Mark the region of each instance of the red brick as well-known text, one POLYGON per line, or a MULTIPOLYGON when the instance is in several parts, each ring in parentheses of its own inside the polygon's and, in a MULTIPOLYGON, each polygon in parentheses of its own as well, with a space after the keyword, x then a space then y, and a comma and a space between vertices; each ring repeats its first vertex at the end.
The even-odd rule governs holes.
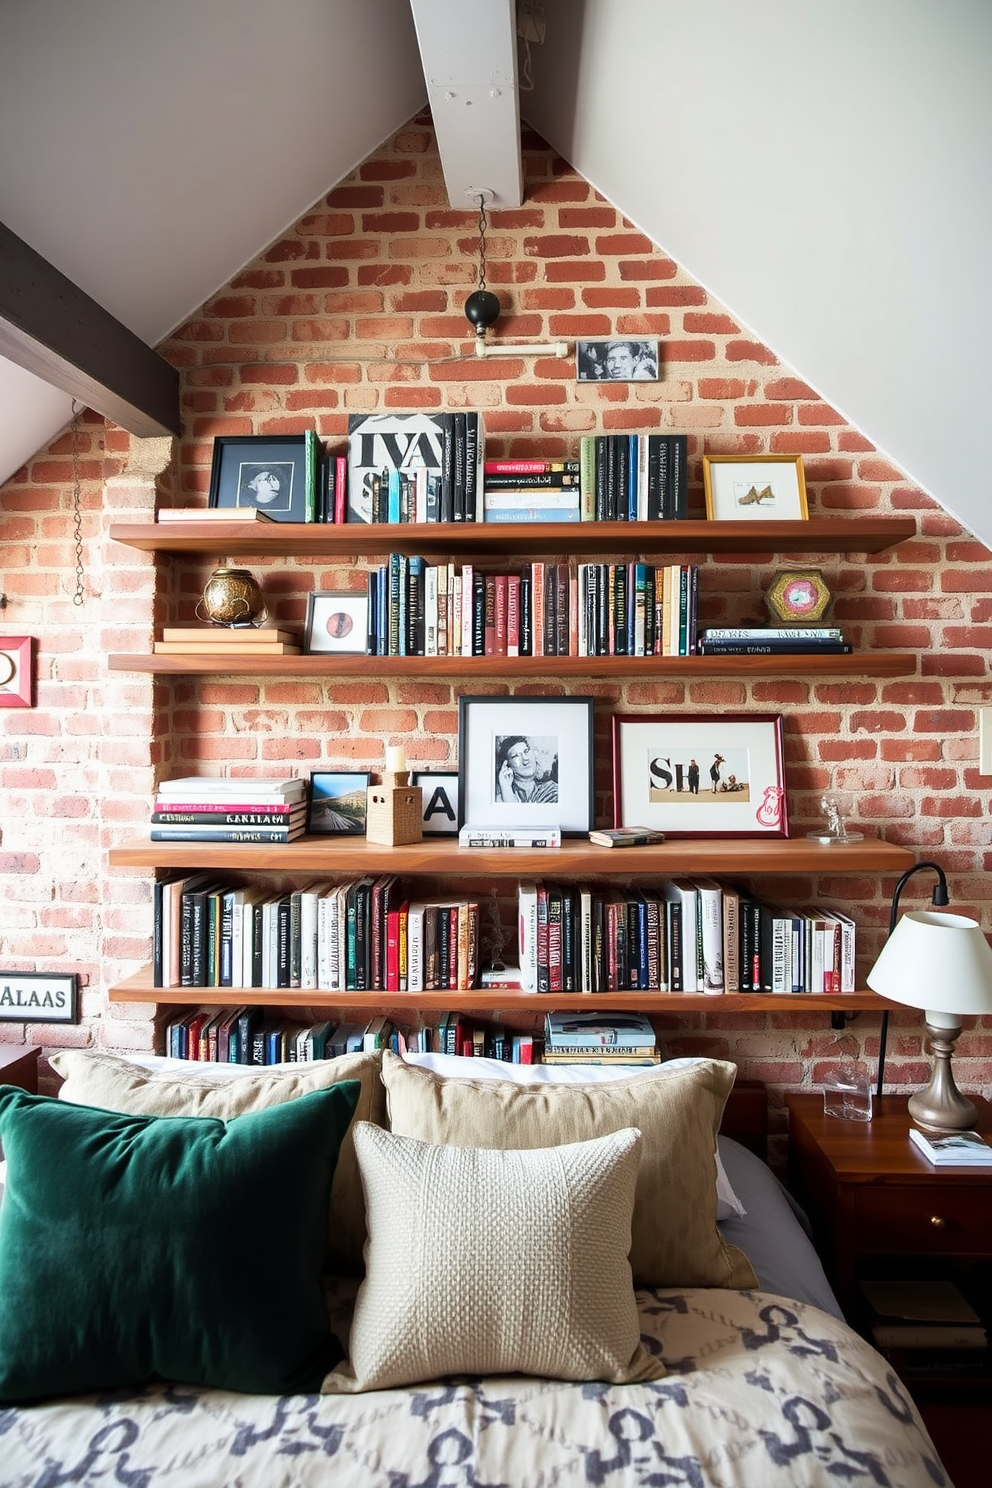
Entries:
MULTIPOLYGON (((670 260, 659 258, 621 260, 617 266, 622 281, 640 281, 645 282, 675 279, 678 272, 677 266, 670 260)), ((694 298, 685 300, 679 299, 672 303, 702 303, 703 301, 694 298)))
POLYGON ((792 409, 785 404, 742 404, 734 408, 734 421, 739 427, 778 425, 789 424, 792 419, 792 409))
POLYGON ((727 360, 732 362, 743 361, 753 361, 769 365, 775 365, 778 361, 777 357, 767 348, 758 343, 743 341, 728 342, 724 353, 727 360))
POLYGON ((593 260, 582 260, 580 261, 552 262, 547 264, 544 271, 544 277, 550 283, 576 282, 574 283, 605 281, 606 275, 605 265, 601 262, 593 260))
POLYGON ((588 239, 580 235, 556 234, 547 234, 537 237, 524 237, 522 250, 525 255, 542 259, 561 259, 587 256, 590 251, 588 239))
POLYGON ((714 360, 716 355, 716 349, 714 343, 707 341, 681 341, 672 339, 666 342, 663 351, 663 358, 666 365, 676 362, 698 362, 714 360))

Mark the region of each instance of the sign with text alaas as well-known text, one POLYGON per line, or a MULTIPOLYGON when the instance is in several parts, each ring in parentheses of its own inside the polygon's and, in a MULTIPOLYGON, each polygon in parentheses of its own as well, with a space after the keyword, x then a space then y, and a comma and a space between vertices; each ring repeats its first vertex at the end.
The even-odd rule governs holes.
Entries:
POLYGON ((78 976, 74 974, 60 974, 37 972, 11 972, 0 970, 0 1021, 52 1023, 78 1023, 78 976))

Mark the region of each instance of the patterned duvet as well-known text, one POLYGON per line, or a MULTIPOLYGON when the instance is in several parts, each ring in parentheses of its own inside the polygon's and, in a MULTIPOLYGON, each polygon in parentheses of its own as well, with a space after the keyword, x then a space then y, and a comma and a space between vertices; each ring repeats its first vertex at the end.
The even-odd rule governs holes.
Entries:
MULTIPOLYGON (((906 1391, 881 1356, 842 1323, 816 1308, 760 1292, 668 1289, 638 1292, 645 1344, 665 1358, 668 1378, 643 1385, 568 1384, 518 1376, 450 1381, 360 1396, 261 1397, 169 1385, 0 1411, 0 1488, 57 1488, 70 1484, 158 1488, 524 1488, 602 1485, 613 1488, 812 1488, 818 1485, 876 1485, 881 1488, 951 1488, 906 1391)), ((332 1314, 346 1338, 349 1295, 345 1289, 331 1299, 332 1314)))

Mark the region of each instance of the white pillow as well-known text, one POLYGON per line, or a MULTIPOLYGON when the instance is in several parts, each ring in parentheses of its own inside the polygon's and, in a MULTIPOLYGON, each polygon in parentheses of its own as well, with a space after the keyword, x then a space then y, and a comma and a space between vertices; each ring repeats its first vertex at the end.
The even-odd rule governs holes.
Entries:
MULTIPOLYGON (((502 1080, 520 1084, 594 1084, 645 1076, 648 1072, 644 1066, 628 1066, 621 1069, 600 1065, 567 1065, 519 1064, 483 1057, 470 1057, 438 1053, 408 1053, 402 1055, 406 1062, 426 1068, 444 1077, 466 1079, 502 1080)), ((732 1217, 744 1217, 747 1211, 731 1185, 718 1150, 716 1155, 717 1222, 732 1217)), ((669 1070, 698 1063, 698 1058, 686 1057, 667 1060, 657 1068, 669 1070)))

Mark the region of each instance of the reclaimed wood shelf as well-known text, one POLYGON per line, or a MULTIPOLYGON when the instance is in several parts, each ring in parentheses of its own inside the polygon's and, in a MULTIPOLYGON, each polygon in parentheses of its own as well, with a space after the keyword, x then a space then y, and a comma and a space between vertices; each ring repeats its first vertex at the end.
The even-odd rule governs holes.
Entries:
POLYGON ((914 517, 844 515, 840 517, 790 521, 775 520, 638 522, 397 524, 305 524, 217 521, 115 523, 110 526, 110 539, 143 551, 264 557, 283 556, 370 557, 392 552, 486 558, 533 552, 585 555, 593 559, 612 553, 857 553, 878 553, 917 535, 914 517))
POLYGON ((901 873, 917 860, 907 848, 872 838, 846 845, 822 845, 806 838, 670 839, 662 844, 623 849, 600 848, 582 839, 566 839, 558 849, 466 848, 453 839, 428 838, 414 844, 391 847, 368 842, 366 838, 306 836, 289 843, 155 842, 139 838, 110 849, 109 862, 113 867, 234 869, 338 874, 419 874, 450 878, 577 877, 613 878, 684 875, 901 873))
POLYGON ((795 675, 800 664, 804 675, 896 677, 916 674, 916 654, 892 651, 852 654, 815 654, 674 657, 578 656, 517 657, 501 656, 427 656, 313 655, 277 656, 239 655, 231 649, 224 655, 114 653, 107 658, 110 671, 180 676, 235 675, 318 677, 368 676, 371 668, 377 677, 402 676, 563 676, 624 679, 641 676, 698 677, 732 676, 751 677, 795 675))
POLYGON ((720 1012, 778 1012, 813 1008, 826 1012, 882 1011, 892 1005, 868 989, 844 994, 665 993, 660 991, 595 993, 537 993, 495 988, 466 991, 436 990, 406 993, 378 989, 362 993, 308 989, 205 987, 154 988, 150 966, 109 988, 111 1002, 150 1002, 183 1005, 210 1005, 241 1004, 274 1008, 321 1007, 365 1012, 432 1013, 440 1010, 491 1015, 532 1013, 542 1016, 550 1007, 557 1011, 638 1010, 650 1013, 720 1012))

